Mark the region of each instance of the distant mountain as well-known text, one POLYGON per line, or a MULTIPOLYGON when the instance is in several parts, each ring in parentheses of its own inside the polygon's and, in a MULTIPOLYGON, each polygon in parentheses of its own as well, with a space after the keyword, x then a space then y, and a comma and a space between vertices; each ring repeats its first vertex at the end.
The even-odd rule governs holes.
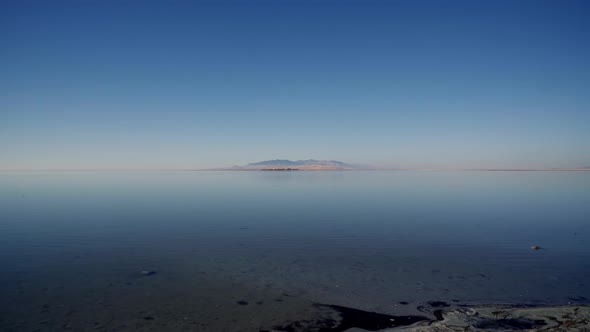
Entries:
POLYGON ((299 162, 300 161, 294 161, 282 159, 273 159, 275 160, 270 160, 253 163, 249 163, 246 167, 258 167, 283 166, 301 166, 303 161, 299 162))
POLYGON ((275 160, 259 161, 261 162, 250 163, 244 166, 235 166, 230 169, 235 170, 350 170, 369 169, 369 166, 350 164, 339 161, 331 160, 317 160, 313 159, 292 161, 284 159, 273 159, 275 160))

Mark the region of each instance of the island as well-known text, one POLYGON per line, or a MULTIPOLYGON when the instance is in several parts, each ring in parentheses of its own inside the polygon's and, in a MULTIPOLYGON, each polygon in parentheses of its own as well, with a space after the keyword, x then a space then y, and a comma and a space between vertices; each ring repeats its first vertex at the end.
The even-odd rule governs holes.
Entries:
POLYGON ((224 168, 218 170, 249 171, 337 171, 352 170, 371 169, 370 166, 345 163, 340 161, 332 160, 320 160, 312 159, 302 160, 274 159, 273 160, 269 160, 251 163, 241 166, 234 166, 230 168, 224 168))

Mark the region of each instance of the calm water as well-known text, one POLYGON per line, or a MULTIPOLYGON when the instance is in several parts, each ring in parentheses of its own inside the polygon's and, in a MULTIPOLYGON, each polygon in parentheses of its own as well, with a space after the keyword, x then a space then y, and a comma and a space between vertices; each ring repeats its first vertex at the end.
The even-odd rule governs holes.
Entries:
POLYGON ((314 315, 311 303, 327 303, 392 314, 410 312, 419 304, 429 300, 458 301, 462 303, 538 303, 542 304, 589 303, 590 295, 590 172, 145 172, 127 173, 59 172, 19 173, 3 172, 0 181, 0 331, 120 330, 185 331, 257 331, 284 322, 314 315), (152 276, 141 275, 142 270, 156 271, 152 276), (544 250, 531 251, 533 245, 542 246, 544 250))

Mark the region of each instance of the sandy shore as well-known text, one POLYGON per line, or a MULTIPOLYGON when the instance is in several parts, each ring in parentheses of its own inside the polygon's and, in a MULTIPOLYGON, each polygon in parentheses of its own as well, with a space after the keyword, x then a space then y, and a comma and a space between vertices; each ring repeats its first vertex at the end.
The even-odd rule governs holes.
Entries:
POLYGON ((395 331, 418 332, 434 331, 439 332, 464 331, 569 331, 590 332, 590 306, 584 305, 574 305, 550 307, 503 305, 483 305, 479 306, 453 305, 438 301, 433 301, 417 307, 419 314, 395 316, 363 311, 345 307, 326 305, 315 305, 324 312, 319 319, 293 322, 267 331, 278 332, 347 332, 380 331, 391 332, 395 331))
MULTIPOLYGON (((489 306, 449 308, 438 309, 432 312, 437 320, 429 322, 421 322, 411 326, 392 328, 384 331, 410 331, 414 332, 433 331, 447 332, 454 331, 568 331, 590 331, 590 306, 577 306, 547 307, 489 306)), ((348 329, 352 331, 363 331, 358 329, 348 329)))

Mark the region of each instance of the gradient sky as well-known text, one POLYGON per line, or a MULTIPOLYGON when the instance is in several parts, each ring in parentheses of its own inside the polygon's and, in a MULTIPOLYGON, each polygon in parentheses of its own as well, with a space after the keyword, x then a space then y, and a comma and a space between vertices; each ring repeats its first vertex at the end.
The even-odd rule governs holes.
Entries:
POLYGON ((400 167, 567 167, 590 166, 590 1, 259 1, 17 1, 0 1, 0 169, 95 168, 201 168, 234 165, 268 159, 330 159, 400 167))

